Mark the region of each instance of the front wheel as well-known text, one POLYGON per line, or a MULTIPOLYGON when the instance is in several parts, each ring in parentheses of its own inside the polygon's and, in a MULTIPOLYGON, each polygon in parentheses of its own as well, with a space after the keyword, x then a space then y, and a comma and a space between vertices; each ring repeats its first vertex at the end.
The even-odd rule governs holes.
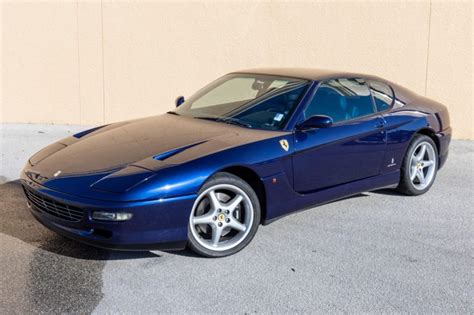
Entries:
POLYGON ((397 189, 401 192, 408 195, 419 195, 428 191, 431 187, 436 177, 438 166, 438 157, 437 148, 434 142, 430 137, 423 135, 416 135, 412 141, 408 149, 401 168, 401 178, 400 183, 397 189))
POLYGON ((203 186, 199 192, 190 214, 188 232, 190 248, 200 255, 207 257, 222 257, 234 254, 242 249, 249 244, 257 231, 260 220, 260 207, 258 198, 251 186, 237 176, 227 173, 222 172, 215 175, 208 180, 203 186))

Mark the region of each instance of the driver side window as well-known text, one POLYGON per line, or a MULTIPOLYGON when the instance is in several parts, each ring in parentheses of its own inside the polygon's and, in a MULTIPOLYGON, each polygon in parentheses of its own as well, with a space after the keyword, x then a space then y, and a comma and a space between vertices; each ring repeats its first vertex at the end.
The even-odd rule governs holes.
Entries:
POLYGON ((306 119, 315 115, 325 115, 331 117, 335 123, 373 114, 375 111, 369 89, 363 79, 355 78, 340 78, 326 81, 320 84, 311 102, 304 112, 306 119))

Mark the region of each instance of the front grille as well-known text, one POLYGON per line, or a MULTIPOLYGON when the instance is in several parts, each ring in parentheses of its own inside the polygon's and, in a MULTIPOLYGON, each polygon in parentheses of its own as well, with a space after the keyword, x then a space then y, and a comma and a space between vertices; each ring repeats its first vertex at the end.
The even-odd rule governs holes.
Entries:
POLYGON ((27 198, 38 210, 67 221, 76 222, 80 221, 83 218, 84 212, 81 208, 76 207, 67 205, 48 198, 44 197, 29 189, 25 187, 23 187, 25 194, 27 198))

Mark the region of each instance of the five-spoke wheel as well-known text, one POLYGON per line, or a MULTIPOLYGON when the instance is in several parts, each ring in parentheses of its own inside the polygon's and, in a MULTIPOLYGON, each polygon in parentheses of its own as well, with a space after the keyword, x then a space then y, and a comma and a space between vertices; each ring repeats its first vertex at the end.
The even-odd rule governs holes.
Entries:
POLYGON ((415 187, 419 190, 422 190, 430 184, 434 175, 435 171, 436 157, 434 149, 428 142, 422 142, 417 145, 411 157, 410 168, 410 179, 415 187))
POLYGON ((428 191, 433 183, 436 176, 438 165, 438 155, 436 145, 430 137, 423 135, 416 135, 409 147, 401 169, 401 179, 398 190, 406 194, 413 195, 418 195, 428 191))
POLYGON ((257 196, 251 187, 245 182, 239 178, 231 174, 225 173, 219 173, 211 178, 203 187, 197 197, 190 215, 189 224, 189 238, 191 248, 198 253, 205 256, 218 257, 229 255, 234 253, 246 246, 254 235, 258 226, 260 218, 260 210, 257 196))

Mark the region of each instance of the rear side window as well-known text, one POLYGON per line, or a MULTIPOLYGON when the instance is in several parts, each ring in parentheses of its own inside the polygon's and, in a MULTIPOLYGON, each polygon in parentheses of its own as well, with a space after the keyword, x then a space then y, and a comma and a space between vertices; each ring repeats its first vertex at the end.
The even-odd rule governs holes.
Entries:
POLYGON ((376 106, 378 111, 385 111, 391 107, 394 99, 394 95, 393 91, 390 86, 381 82, 375 81, 368 81, 369 86, 375 101, 376 106))
POLYGON ((330 117, 336 122, 345 121, 372 114, 375 112, 369 89, 363 79, 355 78, 342 78, 330 80, 321 83, 313 99, 305 111, 305 118, 315 115, 325 115, 330 117))

